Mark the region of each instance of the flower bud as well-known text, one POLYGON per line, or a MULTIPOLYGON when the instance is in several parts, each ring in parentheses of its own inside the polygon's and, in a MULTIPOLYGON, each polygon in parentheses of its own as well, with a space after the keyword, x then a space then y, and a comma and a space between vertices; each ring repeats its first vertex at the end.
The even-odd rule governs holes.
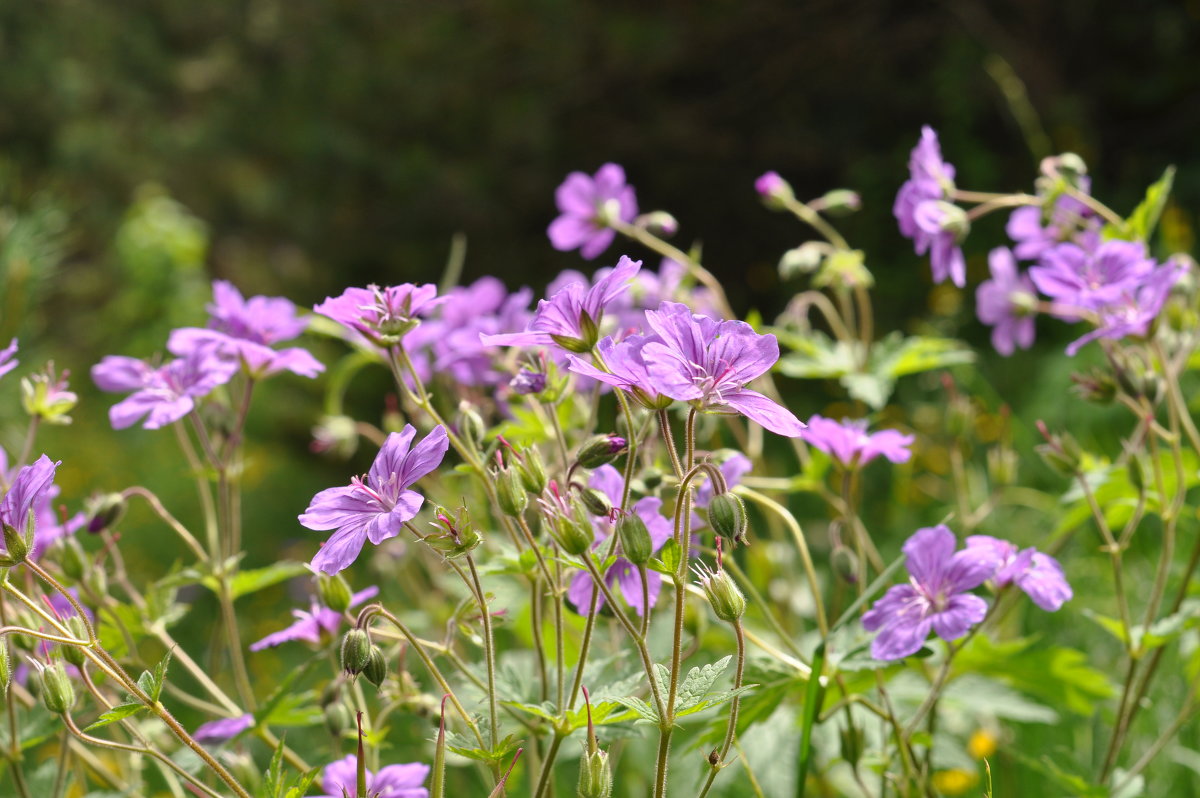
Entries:
POLYGON ((1081 464, 1083 452, 1078 443, 1069 433, 1050 434, 1044 423, 1039 420, 1038 425, 1039 430, 1048 442, 1037 446, 1036 451, 1052 469, 1064 476, 1074 476, 1079 470, 1081 464))
POLYGON ((107 595, 107 574, 103 568, 97 565, 88 569, 82 581, 87 590, 94 596, 103 596, 107 595))
POLYGON ((817 288, 853 289, 857 287, 870 287, 874 285, 874 278, 865 265, 865 257, 862 250, 835 249, 824 259, 824 264, 813 280, 813 286, 817 288))
POLYGON ((343 701, 338 700, 330 703, 324 707, 324 712, 326 727, 333 736, 340 739, 343 732, 355 728, 355 723, 353 714, 343 701))
POLYGON ((368 666, 373 646, 367 632, 359 628, 353 628, 344 635, 341 648, 341 664, 344 671, 354 676, 360 673, 368 666))
POLYGON ((1117 391, 1117 384, 1111 375, 1098 370, 1094 370, 1086 374, 1075 373, 1071 375, 1074 392, 1081 398, 1087 401, 1099 404, 1109 404, 1114 401, 1117 391))
POLYGON ((853 725, 839 729, 841 758, 853 767, 857 765, 863 752, 863 735, 861 729, 853 725))
POLYGON ((612 794, 613 782, 608 753, 597 748, 594 752, 589 752, 585 742, 583 754, 580 759, 580 773, 577 788, 577 798, 609 798, 612 794))
POLYGON ((7 643, 0 639, 0 696, 7 696, 8 689, 10 685, 12 673, 11 660, 7 643))
POLYGON ((1018 465, 1019 459, 1015 451, 1009 446, 990 448, 987 453, 987 466, 989 478, 993 485, 998 487, 1012 485, 1016 483, 1018 465))
POLYGON ((663 471, 654 467, 648 467, 642 473, 641 478, 643 486, 647 492, 652 492, 657 491, 662 484, 665 476, 663 471))
POLYGON ((522 516, 528 504, 528 497, 517 470, 509 468, 502 468, 495 473, 497 497, 500 508, 506 515, 513 517, 522 516))
POLYGON ((459 403, 458 409, 455 419, 455 427, 461 437, 477 449, 482 446, 486 432, 486 426, 481 416, 472 404, 464 400, 459 403))
POLYGON ((625 513, 617 520, 616 531, 623 555, 629 562, 635 565, 643 565, 649 561, 653 553, 653 542, 645 522, 635 513, 625 513))
POLYGON ((75 699, 75 694, 72 682, 66 673, 61 660, 56 659, 49 665, 41 668, 41 697, 46 708, 52 713, 59 714, 68 712, 73 706, 75 699))
POLYGON ((124 497, 118 492, 95 496, 86 503, 85 510, 88 519, 86 528, 89 533, 98 534, 115 526, 124 515, 127 504, 124 497))
POLYGON ((594 469, 611 462, 627 450, 627 442, 625 438, 612 433, 593 436, 580 447, 578 458, 578 464, 585 468, 594 469))
POLYGON ((444 508, 438 507, 436 511, 437 525, 442 531, 425 537, 425 542, 448 559, 454 559, 463 556, 476 548, 482 541, 482 537, 476 530, 465 507, 460 507, 452 519, 444 508))
POLYGON ((579 500, 586 510, 592 515, 598 517, 604 517, 610 515, 613 509, 612 503, 608 496, 601 490, 594 488, 585 488, 578 491, 579 500))
POLYGON ((832 250, 831 246, 827 243, 815 241, 809 241, 784 253, 779 262, 778 269, 780 277, 785 280, 795 277, 816 272, 820 267, 825 258, 832 250))
POLYGON ((579 556, 590 550, 595 540, 594 535, 590 521, 578 507, 570 515, 556 515, 550 519, 550 530, 553 537, 560 547, 568 554, 579 556))
POLYGON ((363 675, 377 688, 381 686, 388 674, 388 666, 382 651, 378 646, 372 645, 370 648, 367 664, 363 670, 363 675))
POLYGON ((845 189, 836 189, 828 192, 819 199, 820 208, 830 216, 835 217, 847 216, 861 209, 862 205, 861 197, 856 191, 845 189))
POLYGON ((701 565, 695 569, 699 578, 699 583, 718 618, 728 622, 738 621, 745 612, 746 600, 738 587, 725 571, 719 567, 715 572, 701 565))
POLYGON ((357 450, 359 439, 357 423, 353 418, 343 415, 328 415, 320 418, 317 424, 312 430, 313 441, 310 448, 317 453, 329 452, 342 459, 349 459, 357 450))
MULTIPOLYGON (((8 524, 3 524, 3 531, 4 542, 8 557, 15 563, 20 563, 27 559, 30 547, 24 536, 21 535, 15 528, 8 524)), ((31 512, 29 518, 34 518, 31 512)))
POLYGON ((547 377, 546 373, 532 370, 528 368, 523 368, 509 381, 509 386, 517 395, 525 395, 538 394, 545 390, 547 383, 547 377))
MULTIPOLYGON (((68 617, 64 623, 70 634, 70 636, 78 640, 87 641, 88 637, 85 625, 82 619, 76 614, 68 617)), ((69 663, 77 667, 81 667, 86 658, 82 647, 73 645, 62 645, 63 658, 69 663)))
POLYGON ((674 216, 664 211, 655 211, 636 217, 634 224, 657 236, 670 238, 678 231, 678 223, 674 216))
POLYGON ((773 171, 768 171, 755 180, 755 189, 766 206, 773 210, 784 210, 790 202, 794 201, 794 193, 792 187, 777 173, 773 171))
POLYGON ((71 581, 78 582, 83 578, 87 567, 87 559, 79 542, 75 537, 70 536, 61 539, 55 550, 57 560, 65 575, 71 581))
POLYGON ((318 595, 322 604, 340 614, 345 612, 351 606, 352 594, 349 586, 344 577, 339 574, 330 575, 325 573, 319 573, 317 583, 318 595))
POLYGON ((537 447, 531 447, 523 452, 523 459, 518 463, 517 468, 522 484, 529 493, 538 494, 545 490, 548 483, 548 478, 544 461, 537 447))
POLYGON ((847 583, 854 584, 858 582, 860 564, 857 555, 847 546, 839 544, 834 546, 830 556, 831 567, 834 573, 847 583))
POLYGON ((739 496, 729 492, 714 495, 708 509, 708 516, 709 524, 716 533, 737 543, 749 543, 746 535, 748 528, 748 518, 746 508, 739 496))

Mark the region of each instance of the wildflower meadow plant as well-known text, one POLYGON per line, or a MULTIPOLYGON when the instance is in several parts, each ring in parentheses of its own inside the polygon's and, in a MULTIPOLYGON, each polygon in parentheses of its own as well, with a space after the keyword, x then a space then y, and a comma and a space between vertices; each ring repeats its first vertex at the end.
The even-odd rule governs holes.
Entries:
POLYGON ((30 366, 16 339, 0 351, 0 388, 28 422, 0 439, 0 619, 5 795, 445 798, 453 795, 730 796, 1031 794, 1107 795, 1168 794, 1192 761, 1200 652, 1195 493, 1200 447, 1192 403, 1200 325, 1196 263, 1154 234, 1173 185, 1170 169, 1127 217, 1096 199, 1082 159, 1068 153, 1042 161, 1032 194, 968 190, 931 127, 921 130, 892 213, 930 273, 906 251, 892 258, 974 308, 956 321, 1033 377, 1041 363, 1082 362, 1073 403, 1109 404, 1106 436, 1021 416, 979 363, 991 356, 947 335, 877 331, 873 271, 830 220, 870 208, 844 188, 808 200, 780 174, 766 171, 745 193, 816 233, 781 257, 781 281, 806 280, 777 319, 737 318, 719 281, 695 253, 670 243, 683 227, 668 211, 642 213, 622 167, 571 173, 557 191, 550 246, 606 262, 592 274, 567 269, 540 293, 496 278, 351 287, 305 311, 284 297, 246 296, 230 281, 215 281, 207 314, 165 336, 160 351, 105 355, 90 371, 98 389, 126 395, 106 411, 117 439, 175 446, 195 492, 161 499, 154 486, 113 487, 105 470, 70 450, 41 453, 43 425, 94 424, 102 409, 79 404, 66 371, 30 366), (289 511, 246 529, 263 465, 251 433, 273 420, 259 405, 266 380, 290 391, 324 391, 324 415, 312 422, 324 480, 273 497, 289 511), (148 525, 174 548, 168 562, 147 564, 134 543, 148 525), (986 252, 970 248, 970 232, 992 217, 1011 242, 986 252), (389 382, 380 396, 352 377, 376 366, 389 382), (377 418, 352 416, 375 402, 377 418))

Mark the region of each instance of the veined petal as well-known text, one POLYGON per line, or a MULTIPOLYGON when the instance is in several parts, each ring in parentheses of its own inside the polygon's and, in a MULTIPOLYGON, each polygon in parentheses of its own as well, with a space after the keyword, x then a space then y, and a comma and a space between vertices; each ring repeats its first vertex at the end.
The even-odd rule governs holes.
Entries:
POLYGON ((936 588, 942 584, 945 572, 949 566, 957 544, 955 536, 945 525, 918 529, 901 548, 907 557, 906 566, 910 574, 923 586, 936 588))
POLYGON ((448 432, 439 424, 419 443, 405 457, 398 472, 401 486, 410 486, 437 468, 442 461, 449 447, 448 432))
POLYGON ((363 491, 354 487, 336 487, 321 491, 313 497, 307 510, 299 516, 300 523, 309 529, 318 530, 334 529, 360 520, 364 517, 383 512, 383 508, 363 491))
POLYGON ((348 567, 354 562, 361 550, 366 540, 366 536, 361 528, 354 529, 345 527, 335 532, 321 548, 313 559, 311 564, 314 568, 329 574, 335 574, 348 567))
POLYGON ((945 610, 932 616, 933 629, 944 640, 951 641, 962 637, 974 624, 983 620, 987 612, 987 602, 979 596, 968 594, 961 594, 950 597, 945 610))
POLYGON ((800 437, 806 425, 787 409, 763 395, 751 390, 743 388, 723 395, 723 400, 725 404, 768 430, 787 437, 800 437))

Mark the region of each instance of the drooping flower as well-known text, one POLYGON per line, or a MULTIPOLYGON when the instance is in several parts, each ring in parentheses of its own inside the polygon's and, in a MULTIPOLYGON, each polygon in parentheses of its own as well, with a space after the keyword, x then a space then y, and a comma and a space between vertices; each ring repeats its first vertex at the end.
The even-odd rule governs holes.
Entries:
MULTIPOLYGON (((606 584, 611 588, 618 584, 625 600, 640 617, 645 611, 642 594, 642 583, 638 569, 623 557, 619 557, 604 574, 606 584)), ((673 533, 672 523, 661 513, 662 501, 656 497, 644 497, 633 504, 630 511, 642 519, 650 535, 653 552, 657 552, 673 533)), ((612 465, 604 465, 592 472, 590 486, 603 492, 616 508, 621 504, 624 483, 623 476, 612 465)), ((568 598, 579 613, 586 614, 589 610, 595 586, 589 572, 579 571, 574 576, 568 590, 568 598)), ((615 530, 614 522, 605 518, 593 518, 593 531, 596 539, 592 549, 602 548, 615 530)), ((646 584, 650 608, 654 606, 661 587, 661 577, 657 572, 647 571, 646 584)), ((603 594, 597 598, 597 609, 603 606, 605 600, 603 594)))
POLYGON ((1116 340, 1131 336, 1146 336, 1151 325, 1161 312, 1175 283, 1183 276, 1188 268, 1181 263, 1162 265, 1144 276, 1140 284, 1130 289, 1118 298, 1099 307, 1097 311, 1098 322, 1096 328, 1068 345, 1066 353, 1072 356, 1085 344, 1100 338, 1116 340))
POLYGON ((1011 251, 1005 248, 995 248, 989 254, 989 266, 992 278, 978 286, 976 294, 976 312, 981 322, 993 327, 991 338, 994 347, 1001 355, 1010 356, 1017 347, 1028 349, 1032 344, 1036 333, 1034 313, 1037 298, 1032 280, 1026 275, 1021 274, 1011 251))
POLYGON ((91 374, 98 387, 107 391, 135 391, 132 395, 110 408, 110 421, 115 429, 124 429, 145 416, 144 429, 157 429, 179 420, 193 410, 197 400, 229 381, 238 368, 238 364, 220 355, 214 344, 198 346, 186 355, 155 369, 131 358, 109 355, 92 368, 91 374))
POLYGON ((0 377, 15 368, 20 362, 15 359, 15 355, 18 350, 18 338, 13 338, 8 346, 0 351, 0 377))
POLYGON ((642 356, 657 392, 681 401, 686 401, 705 411, 742 414, 769 430, 790 437, 798 437, 805 426, 790 411, 759 393, 744 387, 747 383, 767 372, 779 358, 778 342, 774 336, 757 334, 749 324, 741 321, 720 321, 694 314, 684 304, 664 302, 659 310, 646 312, 647 321, 659 339, 646 342, 642 350, 642 356))
POLYGON ((448 448, 448 437, 444 428, 438 425, 418 444, 410 449, 416 430, 409 424, 400 432, 389 435, 365 478, 354 477, 349 486, 323 490, 314 497, 307 510, 299 518, 301 525, 314 530, 336 530, 312 560, 313 567, 332 575, 352 565, 366 541, 378 544, 399 534, 405 522, 416 516, 425 498, 410 487, 439 466, 448 448))
POLYGON ((1063 244, 1047 250, 1038 265, 1030 268, 1029 275, 1037 289, 1056 303, 1053 314, 1069 322, 1082 317, 1085 311, 1094 311, 1133 293, 1156 268, 1155 262, 1147 256, 1144 245, 1139 242, 1109 240, 1090 252, 1073 244, 1063 244))
MULTIPOLYGON (((291 611, 295 622, 281 630, 270 634, 250 645, 250 650, 255 652, 291 641, 301 640, 316 644, 320 644, 325 639, 331 638, 338 630, 344 621, 343 615, 313 600, 309 611, 295 609, 291 611)), ((349 607, 354 607, 378 594, 380 588, 372 586, 352 595, 349 607)))
POLYGON ((923 126, 920 140, 911 153, 909 163, 910 177, 900 188, 893 206, 893 212, 902 234, 914 242, 915 252, 920 255, 930 252, 934 281, 940 283, 948 277, 959 287, 965 286, 965 262, 958 241, 963 232, 960 227, 965 221, 965 214, 949 203, 955 192, 955 168, 943 160, 937 134, 930 126, 923 126))
POLYGON ((945 640, 952 641, 964 635, 972 625, 983 620, 987 611, 987 601, 967 592, 983 583, 997 571, 998 563, 995 554, 980 547, 969 547, 957 552, 955 535, 943 524, 935 527, 919 529, 903 546, 910 583, 892 586, 861 619, 865 629, 879 632, 870 645, 872 657, 882 660, 900 659, 918 651, 932 630, 945 640))
POLYGON ((1056 611, 1067 601, 1073 597, 1073 591, 1067 582, 1062 568, 1056 559, 1031 547, 1021 550, 1013 543, 985 535, 976 535, 966 538, 967 548, 982 548, 998 561, 997 571, 991 578, 998 588, 1013 582, 1041 608, 1048 611, 1056 611))
POLYGON ((911 456, 910 448, 916 437, 912 435, 905 435, 895 430, 883 430, 868 434, 866 419, 836 421, 815 415, 810 420, 801 437, 811 445, 831 456, 844 466, 863 465, 881 455, 895 464, 907 462, 911 456))
POLYGON ((428 798, 429 792, 423 785, 430 772, 430 767, 422 763, 414 763, 385 766, 376 772, 366 771, 367 796, 358 796, 357 791, 357 760, 354 754, 347 756, 328 765, 322 776, 322 788, 326 794, 315 798, 393 798, 428 798))
POLYGON ((556 203, 560 214, 550 225, 547 232, 553 247, 561 251, 579 249, 582 257, 590 260, 601 254, 613 241, 616 232, 608 225, 610 221, 631 222, 638 213, 635 189, 627 184, 623 167, 607 162, 592 177, 578 171, 570 173, 556 191, 556 203))
POLYGON ((417 285, 407 283, 383 288, 373 285, 363 288, 347 288, 340 296, 327 299, 313 308, 315 312, 336 321, 355 333, 360 334, 375 344, 386 346, 395 344, 447 298, 437 296, 437 287, 432 284, 417 285))
POLYGON ((236 717, 223 718, 207 722, 198 727, 192 734, 194 740, 202 744, 220 744, 230 740, 256 725, 252 714, 244 714, 236 717))
POLYGON ((572 352, 581 353, 589 351, 600 338, 600 327, 609 304, 628 289, 630 281, 641 267, 641 261, 633 261, 623 255, 612 270, 598 272, 596 281, 589 288, 574 279, 547 299, 540 300, 532 319, 524 332, 494 335, 480 334, 482 344, 492 346, 557 346, 572 352))

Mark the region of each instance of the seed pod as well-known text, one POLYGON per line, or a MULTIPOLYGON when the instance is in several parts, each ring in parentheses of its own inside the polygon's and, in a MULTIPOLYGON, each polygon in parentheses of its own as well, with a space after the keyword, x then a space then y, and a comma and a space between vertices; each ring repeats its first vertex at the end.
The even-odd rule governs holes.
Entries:
POLYGON ((593 752, 589 752, 585 742, 583 754, 580 759, 580 773, 577 789, 577 798, 611 798, 613 786, 612 773, 607 752, 597 749, 593 752))
POLYGON ((739 496, 729 492, 714 495, 708 509, 709 524, 717 534, 730 539, 736 543, 747 543, 748 518, 745 506, 739 496))
POLYGON ((43 703, 50 712, 60 714, 68 712, 74 704, 75 696, 73 685, 66 673, 61 660, 55 660, 52 664, 42 669, 41 676, 43 703))
POLYGON ((369 636, 366 631, 358 628, 353 628, 344 635, 341 648, 341 663, 343 670, 350 674, 355 675, 360 673, 367 667, 373 647, 369 636))
POLYGON ((744 614, 746 606, 746 600, 740 590, 726 572, 719 568, 716 572, 705 569, 697 571, 700 576, 700 585, 709 601, 717 617, 730 623, 739 620, 744 614))
POLYGON ((381 686, 388 674, 388 665, 381 649, 377 646, 372 645, 370 649, 368 661, 363 671, 363 675, 377 688, 381 686))
POLYGON ((351 605, 352 596, 350 588, 344 577, 339 574, 332 575, 322 573, 318 574, 318 595, 322 603, 327 607, 340 614, 345 612, 351 605))
POLYGON ((624 557, 631 563, 635 565, 642 565, 648 562, 653 552, 653 542, 645 522, 635 513, 626 513, 619 518, 616 525, 616 531, 624 557))
POLYGON ((576 507, 572 514, 556 516, 550 520, 552 535, 560 547, 568 554, 579 556, 589 551, 594 541, 594 536, 590 520, 576 507))
POLYGON ((586 510, 592 515, 598 517, 608 516, 612 512, 613 508, 612 502, 604 492, 595 488, 586 488, 578 491, 580 501, 586 510))
POLYGON ((606 464, 610 463, 627 450, 627 439, 612 433, 593 436, 580 447, 578 458, 579 465, 585 468, 594 469, 606 464))
POLYGON ((11 662, 8 646, 6 641, 0 639, 0 696, 6 696, 11 680, 12 673, 11 662))
POLYGON ((844 189, 837 189, 827 192, 820 200, 826 213, 834 217, 848 216, 862 208, 861 196, 855 191, 844 189))

